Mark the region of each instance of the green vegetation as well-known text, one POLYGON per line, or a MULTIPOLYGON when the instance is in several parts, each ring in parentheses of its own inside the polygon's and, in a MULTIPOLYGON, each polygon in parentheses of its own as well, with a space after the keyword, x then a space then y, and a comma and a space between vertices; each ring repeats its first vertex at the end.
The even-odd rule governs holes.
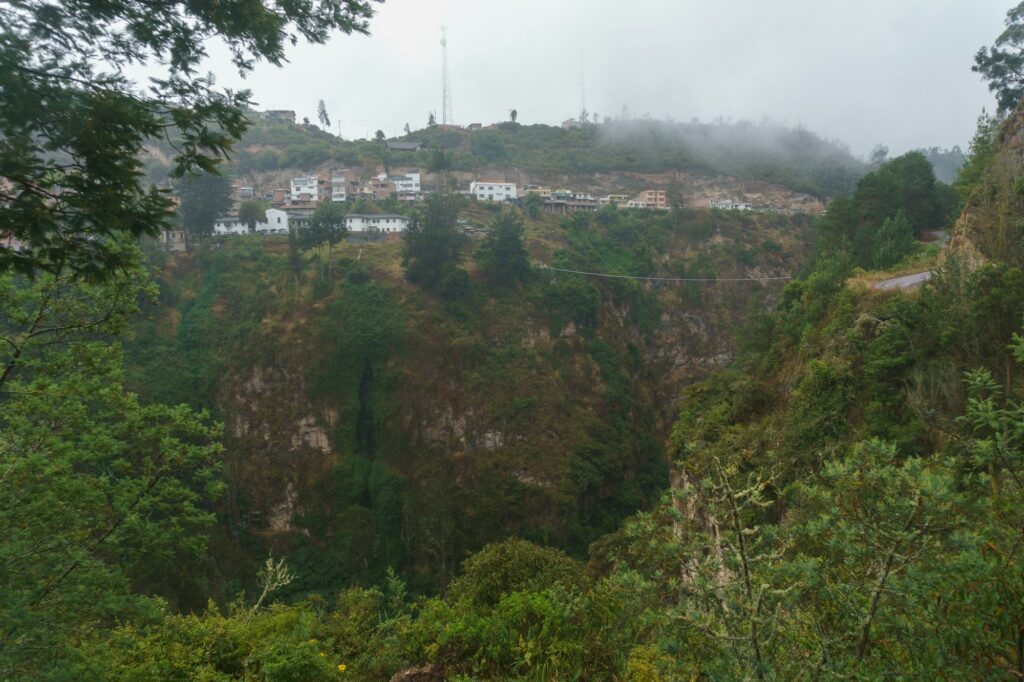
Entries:
POLYGON ((495 218, 484 241, 476 253, 476 261, 490 284, 496 289, 513 290, 528 278, 531 270, 526 249, 523 242, 523 224, 512 212, 505 212, 495 218))
POLYGON ((972 70, 981 74, 983 78, 989 82, 989 88, 996 96, 1000 112, 1005 113, 1014 111, 1024 96, 1024 2, 1007 11, 1006 28, 991 47, 982 47, 976 55, 972 70))
POLYGON ((344 206, 334 202, 323 202, 315 209, 307 227, 302 232, 302 241, 308 246, 315 248, 317 257, 318 268, 321 281, 325 277, 322 250, 326 245, 327 253, 327 264, 328 274, 333 274, 333 261, 332 257, 333 249, 347 236, 346 217, 347 212, 344 206))
MULTIPOLYGON (((214 224, 217 218, 225 213, 232 203, 230 181, 217 173, 199 173, 189 175, 181 179, 177 188, 177 193, 181 203, 177 214, 182 227, 199 239, 211 236, 214 230, 214 224)), ((254 205, 251 210, 259 210, 254 205)), ((254 214, 246 218, 255 218, 254 214)))
POLYGON ((460 203, 458 197, 434 194, 426 201, 420 213, 410 224, 404 236, 404 249, 402 262, 408 281, 449 298, 459 298, 467 293, 469 284, 466 272, 458 267, 463 259, 462 251, 467 239, 456 224, 460 203))
POLYGON ((256 121, 247 132, 235 157, 236 167, 243 172, 294 168, 313 168, 331 164, 346 166, 364 165, 419 166, 433 172, 448 170, 475 171, 496 167, 529 168, 533 173, 564 174, 581 177, 608 172, 634 172, 657 173, 681 171, 731 175, 770 182, 825 198, 849 190, 865 169, 845 148, 806 132, 769 124, 688 123, 682 124, 645 120, 622 120, 570 129, 544 125, 527 126, 506 122, 478 131, 426 128, 405 135, 402 140, 423 143, 418 151, 387 150, 379 139, 346 141, 319 129, 272 121, 256 121))
POLYGON ((238 210, 239 220, 247 225, 250 233, 255 232, 256 225, 266 221, 266 212, 269 206, 266 202, 258 201, 246 201, 241 203, 238 210))
MULTIPOLYGON (((179 170, 204 170, 179 186, 187 229, 205 235, 227 193, 213 161, 242 129, 236 100, 219 99, 189 69, 203 53, 196 40, 224 31, 242 68, 259 55, 277 62, 289 20, 316 42, 332 27, 360 31, 369 7, 354 0, 235 17, 193 8, 173 12, 117 2, 95 15, 78 5, 0 12, 14 27, 0 52, 16 65, 12 102, 0 106, 24 125, 0 136, 13 151, 14 181, 27 195, 0 207, 31 248, 0 256, 0 678, 9 679, 381 680, 414 667, 407 677, 462 680, 1011 679, 1024 675, 1024 275, 1024 165, 1018 152, 1024 113, 983 119, 953 188, 936 181, 932 165, 921 152, 878 163, 819 219, 748 212, 604 210, 556 219, 527 204, 521 212, 438 192, 419 207, 404 240, 346 241, 344 207, 324 203, 301 232, 206 241, 189 254, 173 255, 133 237, 158 229, 166 197, 141 193, 135 151, 169 116, 183 142, 179 170), (58 81, 95 78, 89 61, 49 59, 66 40, 49 27, 39 37, 42 57, 27 55, 36 16, 99 40, 121 26, 111 57, 168 56, 178 77, 160 85, 192 108, 140 99, 116 76, 72 94, 32 65, 52 66, 58 81), (93 131, 39 136, 38 110, 23 101, 27 86, 46 87, 93 131), (932 278, 915 291, 869 289, 864 270, 908 267, 939 257, 932 278), (62 175, 38 162, 39 151, 60 139, 100 166, 62 175), (955 223, 956 233, 940 257, 917 240, 955 223), (51 204, 30 195, 59 185, 69 192, 51 204), (107 175, 119 200, 90 185, 107 175), (94 226, 125 218, 115 231, 94 226)), ((836 148, 798 130, 624 121, 567 130, 520 126, 513 121, 473 134, 435 127, 417 134, 437 168, 527 162, 559 172, 617 168, 716 168, 830 195, 859 173, 836 148)), ((391 154, 378 142, 314 146, 317 154, 391 154)), ((253 226, 266 209, 253 201, 239 212, 253 226)), ((1015 42, 1018 7, 998 48, 1015 42)))
MULTIPOLYGON (((0 203, 0 231, 24 243, 17 250, 0 244, 0 274, 13 268, 26 273, 70 267, 91 277, 104 276, 126 264, 124 251, 117 247, 124 237, 155 236, 168 221, 171 204, 166 194, 146 184, 139 152, 159 138, 168 152, 175 177, 198 172, 212 173, 246 127, 243 108, 250 103, 248 91, 215 90, 212 78, 198 75, 197 68, 206 55, 207 40, 222 38, 243 75, 262 59, 279 66, 284 58, 284 46, 301 38, 323 44, 332 31, 365 32, 373 6, 361 0, 329 0, 319 3, 292 3, 282 8, 252 2, 245 12, 226 12, 204 5, 153 4, 136 0, 114 0, 99 7, 88 3, 32 3, 0 6, 0 24, 5 28, 0 57, 5 66, 0 86, 4 96, 0 102, 0 176, 10 183, 0 203), (168 73, 142 90, 124 73, 126 64, 166 64, 168 73)), ((207 230, 204 220, 195 229, 207 230)))
POLYGON ((925 231, 949 228, 960 213, 961 203, 954 189, 936 181, 931 165, 921 152, 911 152, 885 163, 877 170, 867 174, 859 180, 851 196, 837 198, 829 205, 823 224, 824 235, 820 245, 824 253, 842 253, 855 265, 867 268, 886 268, 894 265, 916 251, 915 236, 921 236, 925 231))

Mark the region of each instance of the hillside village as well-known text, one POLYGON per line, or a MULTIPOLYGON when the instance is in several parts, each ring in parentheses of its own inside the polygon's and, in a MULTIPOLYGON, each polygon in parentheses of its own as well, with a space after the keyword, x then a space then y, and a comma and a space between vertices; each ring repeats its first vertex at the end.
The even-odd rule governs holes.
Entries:
MULTIPOLYGON (((265 219, 254 226, 253 232, 263 234, 287 234, 291 228, 304 228, 320 202, 334 202, 351 205, 354 210, 346 216, 346 227, 351 234, 373 235, 386 238, 404 233, 409 221, 407 210, 443 185, 445 189, 480 202, 509 204, 564 216, 580 211, 591 212, 612 206, 623 209, 669 210, 675 206, 718 210, 761 211, 786 214, 819 213, 823 207, 815 198, 796 195, 780 200, 769 192, 755 192, 751 195, 729 196, 721 189, 702 187, 699 192, 688 186, 685 191, 662 178, 650 178, 652 185, 639 191, 622 190, 599 193, 590 188, 582 189, 512 181, 509 176, 523 178, 522 169, 494 169, 466 179, 466 173, 448 173, 428 185, 426 172, 416 166, 389 168, 383 170, 361 167, 337 168, 327 170, 307 170, 289 177, 281 174, 268 179, 252 173, 238 177, 232 183, 233 210, 215 220, 214 234, 226 236, 250 233, 250 227, 238 216, 238 209, 244 202, 259 201, 266 206, 265 219)), ((249 112, 254 120, 295 126, 295 112, 287 110, 249 112)), ((380 143, 389 152, 410 154, 420 151, 423 145, 417 141, 384 140, 380 143)), ((464 128, 457 126, 437 126, 471 133, 487 129, 477 123, 464 128)), ((171 233, 164 235, 164 243, 173 244, 180 240, 171 233)))

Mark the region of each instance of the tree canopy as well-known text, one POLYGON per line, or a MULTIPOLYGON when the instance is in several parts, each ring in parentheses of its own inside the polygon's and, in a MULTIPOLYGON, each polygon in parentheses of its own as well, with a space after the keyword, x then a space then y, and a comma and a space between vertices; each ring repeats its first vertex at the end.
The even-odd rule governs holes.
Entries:
POLYGON ((139 157, 144 145, 160 138, 172 145, 175 176, 197 171, 212 172, 247 126, 243 108, 251 103, 248 91, 215 90, 212 78, 196 73, 211 39, 218 36, 227 45, 237 70, 246 74, 261 59, 280 66, 286 46, 302 38, 315 43, 325 43, 332 31, 366 32, 373 12, 371 0, 322 0, 318 2, 170 3, 133 0, 49 2, 33 1, 0 4, 0 93, 0 175, 8 182, 0 191, 0 232, 18 239, 18 249, 0 245, 0 272, 14 268, 27 273, 66 267, 102 278, 124 263, 122 251, 114 245, 116 234, 153 235, 168 222, 171 204, 166 193, 147 186, 139 157), (123 73, 126 66, 149 63, 164 65, 166 73, 142 90, 123 73))
POLYGON ((1007 12, 1005 23, 1006 28, 997 38, 992 47, 981 47, 975 57, 975 63, 971 70, 981 74, 983 79, 988 81, 990 91, 995 94, 1000 113, 1014 110, 1024 95, 1024 1, 1007 12))
POLYGON ((225 213, 232 204, 230 183, 227 178, 217 173, 201 172, 185 176, 179 181, 176 191, 181 203, 178 212, 178 218, 181 225, 186 231, 200 238, 211 235, 217 218, 225 213))
POLYGON ((484 241, 476 252, 476 259, 482 271, 491 285, 499 289, 514 289, 529 276, 530 268, 528 256, 523 239, 523 224, 513 212, 508 211, 502 213, 494 219, 484 241))
POLYGON ((429 290, 440 293, 454 293, 454 289, 467 274, 457 266, 464 260, 462 250, 467 242, 466 236, 459 230, 457 223, 459 198, 451 195, 433 194, 425 203, 420 213, 411 222, 404 235, 405 242, 402 261, 408 280, 429 290))

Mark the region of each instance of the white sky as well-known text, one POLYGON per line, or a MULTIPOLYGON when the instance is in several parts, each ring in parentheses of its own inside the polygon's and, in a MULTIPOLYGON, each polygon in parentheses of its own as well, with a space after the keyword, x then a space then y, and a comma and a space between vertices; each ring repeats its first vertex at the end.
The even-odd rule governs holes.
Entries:
POLYGON ((578 113, 580 101, 579 77, 585 62, 586 107, 600 115, 618 115, 625 104, 632 114, 684 120, 725 118, 760 120, 765 116, 846 142, 856 154, 865 155, 875 143, 886 143, 894 154, 914 147, 967 145, 982 107, 993 108, 993 98, 971 68, 977 48, 991 43, 1002 29, 1005 12, 1016 0, 554 0, 386 0, 372 21, 370 37, 337 35, 325 46, 299 45, 288 49, 290 62, 280 69, 262 63, 244 82, 234 72, 224 52, 211 48, 210 68, 218 75, 218 85, 250 88, 261 108, 291 109, 315 122, 318 99, 325 99, 333 130, 348 138, 363 137, 381 128, 390 136, 399 134, 407 121, 414 130, 426 124, 428 111, 441 112, 440 25, 447 25, 454 120, 462 124, 503 120, 514 106, 522 123, 557 123, 578 113))

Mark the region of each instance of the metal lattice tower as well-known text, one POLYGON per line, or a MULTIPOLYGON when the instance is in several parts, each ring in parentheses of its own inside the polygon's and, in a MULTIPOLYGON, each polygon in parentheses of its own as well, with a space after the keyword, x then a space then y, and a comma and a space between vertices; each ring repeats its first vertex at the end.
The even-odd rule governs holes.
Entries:
POLYGON ((452 112, 451 93, 447 53, 446 27, 442 27, 442 37, 440 43, 442 50, 442 74, 443 82, 442 105, 442 124, 454 124, 452 112))

